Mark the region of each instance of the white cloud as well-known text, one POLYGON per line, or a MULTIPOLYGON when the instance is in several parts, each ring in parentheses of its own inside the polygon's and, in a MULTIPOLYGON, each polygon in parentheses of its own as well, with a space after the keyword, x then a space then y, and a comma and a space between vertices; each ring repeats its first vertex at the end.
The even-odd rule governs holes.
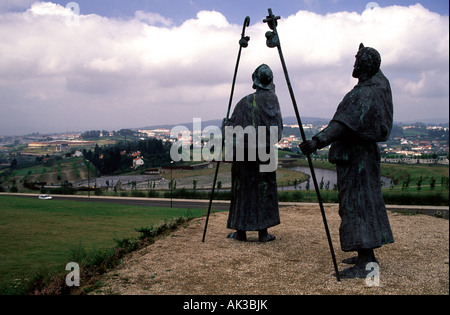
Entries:
POLYGON ((448 74, 443 73, 437 70, 432 70, 430 71, 425 71, 421 73, 420 80, 416 81, 408 81, 403 84, 405 93, 406 91, 410 97, 414 97, 429 98, 438 97, 442 96, 449 95, 448 84, 448 74))
POLYGON ((107 59, 99 58, 95 58, 86 64, 86 69, 90 69, 94 71, 104 72, 109 73, 116 73, 123 69, 124 66, 122 62, 118 61, 116 58, 112 57, 107 59))
POLYGON ((135 17, 136 19, 147 23, 151 25, 154 25, 161 24, 166 27, 173 25, 173 21, 171 19, 167 18, 164 17, 157 13, 140 11, 136 11, 135 13, 135 17))
POLYGON ((65 17, 69 15, 69 11, 66 8, 56 4, 49 2, 35 2, 31 7, 29 11, 36 15, 49 16, 63 16, 65 17))
MULTIPOLYGON (((203 120, 220 118, 225 116, 242 26, 230 24, 220 12, 202 11, 195 17, 176 27, 171 19, 152 12, 137 11, 131 20, 123 20, 92 15, 80 15, 77 26, 66 19, 72 12, 62 6, 48 2, 36 2, 26 12, 16 13, 0 13, 0 116, 0 134, 19 132, 124 128, 166 123, 183 123, 200 116, 203 120)), ((397 6, 367 10, 361 14, 345 12, 323 15, 302 11, 280 20, 278 28, 283 50, 302 116, 331 117, 343 96, 357 83, 351 76, 355 53, 360 42, 379 50, 382 57, 382 69, 390 80, 394 91, 395 120, 404 120, 448 116, 449 19, 424 9, 421 5, 406 7, 397 6)), ((292 107, 276 49, 266 48, 264 35, 268 28, 263 22, 256 22, 246 29, 251 39, 248 48, 243 49, 233 104, 251 91, 251 73, 261 63, 268 63, 274 70, 278 94, 284 115, 293 115, 292 107)))

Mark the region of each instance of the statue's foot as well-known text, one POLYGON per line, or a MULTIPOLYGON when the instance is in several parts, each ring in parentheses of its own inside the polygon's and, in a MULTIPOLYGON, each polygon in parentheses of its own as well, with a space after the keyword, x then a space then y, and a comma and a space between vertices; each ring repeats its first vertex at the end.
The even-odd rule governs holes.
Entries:
POLYGON ((269 242, 275 240, 276 238, 275 236, 270 234, 267 234, 263 236, 259 236, 258 240, 260 241, 258 242, 269 242))
POLYGON ((227 239, 228 238, 234 239, 240 241, 245 241, 247 240, 245 231, 235 231, 237 232, 233 232, 227 235, 227 239))
POLYGON ((357 256, 353 256, 355 257, 347 258, 342 260, 342 263, 349 264, 356 264, 358 262, 358 258, 357 256))
MULTIPOLYGON (((354 257, 347 258, 342 260, 342 263, 349 264, 354 264, 354 265, 359 263, 359 260, 358 256, 354 256, 354 257)), ((379 263, 377 258, 373 255, 370 260, 371 261, 366 262, 366 263, 370 262, 374 262, 378 264, 379 263)))
POLYGON ((354 266, 346 269, 345 269, 339 272, 340 277, 343 278, 351 279, 356 278, 366 278, 370 271, 367 271, 361 268, 357 265, 354 266))
POLYGON ((258 240, 261 242, 269 242, 275 240, 276 238, 275 236, 268 233, 268 229, 267 228, 258 231, 258 240))

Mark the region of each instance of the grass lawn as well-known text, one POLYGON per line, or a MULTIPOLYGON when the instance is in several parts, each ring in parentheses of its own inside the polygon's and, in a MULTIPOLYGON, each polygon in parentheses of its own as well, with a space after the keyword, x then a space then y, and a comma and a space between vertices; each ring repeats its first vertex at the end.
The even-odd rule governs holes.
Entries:
POLYGON ((40 270, 66 264, 73 249, 80 246, 89 251, 93 250, 102 251, 112 248, 116 244, 114 240, 137 236, 136 228, 149 227, 169 218, 185 216, 200 216, 204 214, 204 210, 147 207, 119 205, 114 204, 50 200, 40 200, 36 198, 32 198, 9 196, 0 196, 0 287, 14 279, 28 278, 40 270))

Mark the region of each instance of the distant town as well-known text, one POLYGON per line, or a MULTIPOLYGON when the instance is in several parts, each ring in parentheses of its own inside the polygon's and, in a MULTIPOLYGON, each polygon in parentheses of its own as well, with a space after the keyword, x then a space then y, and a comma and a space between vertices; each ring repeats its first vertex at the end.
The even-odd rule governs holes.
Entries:
MULTIPOLYGON (((389 140, 383 143, 379 143, 382 158, 380 162, 393 163, 420 164, 440 164, 449 165, 449 129, 448 124, 444 125, 432 125, 421 123, 413 124, 395 124, 393 128, 389 140)), ((302 141, 298 133, 299 129, 299 125, 285 125, 283 133, 284 136, 279 143, 279 147, 288 149, 299 153, 298 145, 302 141), (287 135, 288 131, 291 131, 292 135, 287 135)), ((303 128, 308 139, 318 132, 325 128, 328 125, 318 124, 304 124, 303 128)), ((327 156, 329 150, 325 149, 318 152, 318 154, 327 156)))
MULTIPOLYGON (((82 155, 82 150, 90 150, 98 146, 104 146, 113 145, 120 141, 136 141, 148 139, 156 139, 166 142, 173 142, 177 140, 170 137, 170 126, 165 127, 151 127, 131 129, 123 129, 114 131, 100 130, 93 130, 81 132, 70 132, 55 134, 43 134, 35 133, 22 136, 0 136, 0 166, 6 167, 11 165, 12 161, 17 158, 59 155, 65 157, 82 155)), ((391 163, 430 164, 449 165, 449 123, 436 125, 421 123, 408 124, 398 123, 394 125, 389 141, 379 144, 382 155, 382 162, 391 163)), ((298 146, 301 142, 300 131, 298 124, 285 124, 283 130, 283 136, 277 147, 286 152, 287 158, 291 155, 302 156, 298 146)), ((308 139, 321 130, 326 127, 326 123, 319 121, 302 125, 308 139)), ((143 165, 138 154, 133 161, 133 167, 143 165)), ((327 156, 329 150, 325 149, 318 152, 318 156, 323 158, 327 156)), ((192 128, 190 132, 192 136, 192 128)))

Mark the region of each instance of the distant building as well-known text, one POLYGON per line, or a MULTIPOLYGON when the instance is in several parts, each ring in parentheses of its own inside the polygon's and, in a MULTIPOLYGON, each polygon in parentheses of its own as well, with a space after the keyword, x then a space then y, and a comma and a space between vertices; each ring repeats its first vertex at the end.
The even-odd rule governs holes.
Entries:
POLYGON ((160 170, 157 168, 150 168, 152 169, 147 169, 143 172, 147 175, 160 175, 160 170))
POLYGON ((60 140, 56 140, 58 141, 53 141, 33 142, 29 142, 28 145, 29 148, 33 148, 52 147, 65 147, 67 148, 68 146, 73 147, 86 147, 95 146, 97 142, 91 141, 78 141, 60 140))
POLYGON ((140 166, 144 165, 144 161, 143 161, 142 157, 137 157, 133 159, 133 168, 135 169, 140 166))
POLYGON ((380 162, 389 163, 412 164, 432 164, 449 165, 449 161, 448 158, 444 157, 440 157, 437 159, 425 159, 417 158, 404 157, 400 158, 382 158, 380 162))

